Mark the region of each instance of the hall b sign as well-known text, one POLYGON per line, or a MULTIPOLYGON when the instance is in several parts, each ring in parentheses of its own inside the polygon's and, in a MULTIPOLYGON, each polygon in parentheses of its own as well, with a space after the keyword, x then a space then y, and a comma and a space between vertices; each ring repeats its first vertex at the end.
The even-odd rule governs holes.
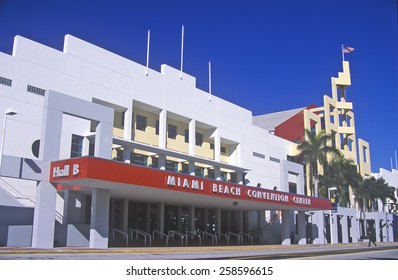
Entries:
POLYGON ((79 174, 79 164, 64 164, 62 168, 58 166, 57 167, 53 167, 52 172, 52 177, 55 178, 69 177, 71 175, 75 176, 79 174))

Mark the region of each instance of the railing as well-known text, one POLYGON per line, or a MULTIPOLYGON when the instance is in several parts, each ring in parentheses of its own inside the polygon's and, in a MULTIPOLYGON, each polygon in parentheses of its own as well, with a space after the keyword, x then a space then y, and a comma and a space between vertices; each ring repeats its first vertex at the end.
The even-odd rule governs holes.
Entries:
POLYGON ((232 237, 230 236, 236 237, 238 241, 238 245, 241 245, 241 236, 238 234, 231 232, 226 232, 226 235, 230 238, 232 237))
POLYGON ((266 231, 272 224, 280 219, 282 212, 283 211, 276 211, 276 212, 268 222, 268 223, 265 228, 266 231))
POLYGON ((202 239, 200 235, 194 232, 188 231, 186 231, 186 235, 188 240, 188 234, 190 234, 192 238, 193 235, 193 239, 195 236, 198 237, 199 242, 199 246, 201 246, 201 243, 202 239))
POLYGON ((126 247, 128 247, 128 240, 129 238, 128 234, 122 231, 117 229, 113 229, 113 241, 115 238, 115 234, 118 233, 122 234, 123 237, 126 237, 126 247))
POLYGON ((212 242, 212 246, 217 245, 217 236, 214 234, 207 232, 204 231, 200 232, 200 233, 203 241, 205 238, 205 236, 207 236, 211 238, 212 242))
POLYGON ((0 188, 9 195, 19 202, 21 205, 29 207, 34 207, 36 202, 27 196, 22 194, 5 180, 0 178, 0 182, 3 184, 0 184, 0 188))
POLYGON ((176 234, 179 238, 180 236, 181 242, 181 246, 183 246, 184 240, 185 238, 186 244, 187 247, 187 236, 177 231, 169 231, 168 234, 169 238, 175 239, 174 238, 174 237, 176 234))
POLYGON ((244 237, 246 237, 250 240, 250 244, 253 245, 253 237, 250 235, 243 232, 239 232, 239 235, 241 239, 242 245, 243 243, 244 237))
POLYGON ((158 234, 161 236, 165 237, 166 243, 167 248, 168 246, 169 236, 159 231, 155 230, 153 230, 152 234, 153 240, 155 239, 155 235, 158 234))
POLYGON ((221 241, 222 237, 226 237, 225 238, 227 241, 227 245, 229 245, 230 236, 227 235, 222 233, 216 232, 216 236, 218 236, 218 237, 221 241))
POLYGON ((140 235, 144 237, 144 245, 146 248, 147 244, 147 236, 149 241, 149 246, 151 246, 151 236, 150 234, 138 229, 130 229, 130 236, 132 240, 133 238, 134 233, 136 233, 136 238, 137 240, 139 235, 140 235))
POLYGON ((251 236, 259 238, 260 244, 263 244, 263 237, 261 235, 250 232, 249 231, 249 235, 251 235, 251 236))

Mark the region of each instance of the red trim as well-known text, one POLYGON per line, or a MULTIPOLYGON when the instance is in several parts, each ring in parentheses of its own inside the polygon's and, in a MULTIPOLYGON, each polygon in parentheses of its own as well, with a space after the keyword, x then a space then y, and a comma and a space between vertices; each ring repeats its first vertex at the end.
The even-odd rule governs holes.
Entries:
POLYGON ((331 204, 330 200, 282 192, 230 183, 176 173, 128 164, 115 161, 91 157, 80 157, 51 163, 50 176, 50 182, 67 184, 70 180, 89 179, 146 187, 191 193, 201 195, 207 195, 238 200, 243 200, 288 206, 292 206, 299 208, 322 210, 331 210, 331 204))

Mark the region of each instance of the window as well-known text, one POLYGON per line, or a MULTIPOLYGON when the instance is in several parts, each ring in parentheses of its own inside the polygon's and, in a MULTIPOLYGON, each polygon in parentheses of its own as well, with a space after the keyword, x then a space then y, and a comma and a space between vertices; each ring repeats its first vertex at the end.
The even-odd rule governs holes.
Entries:
POLYGON ((33 93, 43 96, 45 95, 45 90, 40 88, 29 85, 27 87, 27 91, 33 93))
POLYGON ((144 155, 135 153, 131 153, 131 159, 130 159, 132 164, 140 165, 143 166, 147 166, 148 161, 148 157, 144 155))
POLYGON ((176 139, 177 133, 177 126, 169 124, 168 127, 168 138, 172 139, 176 139))
POLYGON ((221 149, 221 154, 222 154, 226 155, 227 153, 227 148, 222 146, 221 145, 220 151, 221 149))
POLYGON ((82 156, 83 150, 83 141, 84 137, 82 136, 76 135, 72 135, 71 148, 71 158, 79 157, 82 156))
POLYGON ((254 152, 253 151, 253 156, 260 158, 265 159, 265 155, 260 153, 254 152))
POLYGON ((185 143, 189 143, 189 129, 185 129, 184 135, 185 137, 185 143))
POLYGON ((273 162, 280 163, 280 160, 276 158, 272 157, 270 157, 269 160, 273 162))
POLYGON ((198 146, 202 146, 203 142, 203 134, 199 133, 196 133, 196 139, 195 144, 198 146))
POLYGON ((166 170, 169 171, 178 172, 178 162, 167 160, 166 161, 166 170))
POLYGON ((11 87, 12 85, 12 80, 5 78, 0 76, 0 84, 5 85, 11 87))
POLYGON ((202 177, 204 177, 204 173, 205 169, 202 167, 195 166, 195 176, 202 177))
POLYGON ((147 117, 143 116, 137 114, 136 127, 136 129, 141 131, 145 131, 147 126, 147 117))

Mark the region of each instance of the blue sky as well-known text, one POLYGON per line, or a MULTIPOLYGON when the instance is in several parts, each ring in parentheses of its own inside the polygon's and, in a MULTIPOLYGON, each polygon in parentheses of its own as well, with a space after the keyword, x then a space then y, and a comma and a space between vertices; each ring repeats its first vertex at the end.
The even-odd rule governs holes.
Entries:
POLYGON ((142 64, 146 63, 147 30, 151 30, 151 44, 150 67, 158 71, 162 63, 180 69, 181 25, 185 26, 184 55, 184 71, 196 77, 198 89, 208 90, 208 62, 212 60, 212 93, 250 110, 256 115, 302 107, 312 104, 320 105, 324 94, 331 95, 330 78, 342 70, 341 43, 355 48, 355 52, 346 55, 346 60, 350 61, 352 85, 347 91, 349 101, 353 101, 357 136, 371 143, 372 171, 377 171, 381 167, 390 169, 390 159, 398 148, 397 50, 398 44, 396 0, 280 0, 276 1, 266 0, 227 1, 195 0, 190 1, 174 0, 89 1, 85 0, 0 0, 0 52, 11 53, 14 35, 20 35, 61 50, 65 33, 73 35, 142 64))

